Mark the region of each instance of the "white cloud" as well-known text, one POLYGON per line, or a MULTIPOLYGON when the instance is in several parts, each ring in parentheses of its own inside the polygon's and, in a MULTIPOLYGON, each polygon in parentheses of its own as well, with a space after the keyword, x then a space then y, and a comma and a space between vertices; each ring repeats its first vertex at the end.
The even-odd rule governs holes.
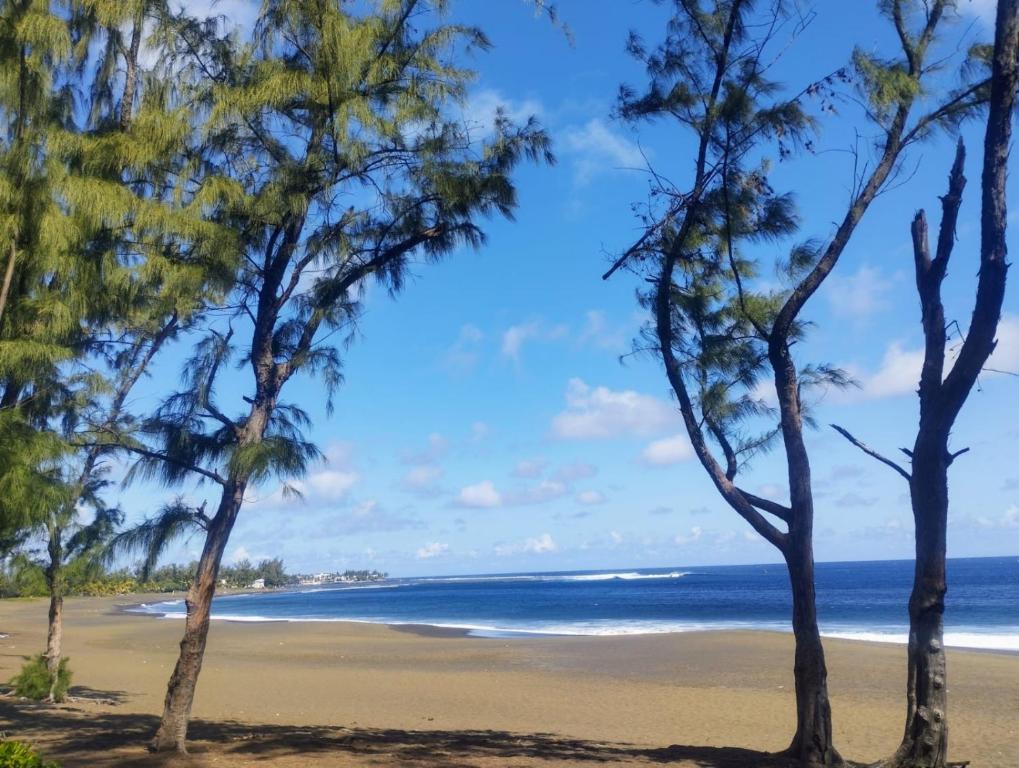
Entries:
POLYGON ((476 484, 467 486, 461 489, 458 499, 459 506, 473 508, 491 508, 498 507, 502 502, 502 498, 491 481, 486 480, 476 484))
POLYGON ((569 329, 564 325, 548 326, 540 320, 533 320, 528 322, 512 326, 505 331, 502 336, 501 352, 503 356, 508 358, 516 363, 520 363, 520 355, 524 345, 529 341, 534 340, 550 341, 560 339, 567 335, 569 329))
POLYGON ((683 462, 693 457, 693 450, 686 436, 681 434, 673 437, 665 438, 650 443, 641 453, 641 461, 645 464, 652 466, 668 466, 683 462))
POLYGON ((553 419, 552 434, 559 439, 600 439, 627 436, 648 436, 662 431, 673 425, 677 418, 675 411, 668 403, 657 398, 630 390, 615 391, 603 386, 592 388, 579 378, 574 378, 569 381, 566 394, 567 408, 553 419))
POLYGON ((598 474, 598 468, 594 465, 582 462, 575 462, 558 468, 555 474, 555 478, 569 484, 581 479, 591 478, 598 474))
POLYGON ((547 463, 543 460, 521 460, 517 464, 512 472, 513 477, 531 479, 540 477, 544 473, 547 463))
POLYGON ((561 497, 567 493, 568 489, 564 483, 553 480, 543 480, 535 486, 516 491, 507 496, 506 503, 511 504, 536 504, 554 500, 561 497))
POLYGON ((503 557, 521 554, 545 554, 558 551, 558 546, 549 533, 544 533, 539 536, 527 539, 521 543, 505 543, 497 544, 494 548, 494 552, 498 557, 503 557))
POLYGON ((594 490, 586 490, 577 494, 576 499, 577 502, 586 506, 591 506, 603 504, 605 501, 605 496, 601 492, 594 490))
POLYGON ((532 99, 517 101, 506 98, 497 90, 485 88, 471 94, 464 108, 463 119, 469 129, 483 129, 486 133, 492 130, 497 113, 500 109, 512 121, 516 123, 524 123, 532 116, 541 116, 544 110, 541 103, 532 99))
POLYGON ((557 551, 558 547, 549 533, 542 533, 539 537, 527 539, 523 546, 523 551, 527 553, 542 554, 557 551))
POLYGON ((449 550, 448 544, 436 542, 432 542, 425 545, 417 550, 416 555, 418 559, 429 559, 441 556, 447 554, 449 550))
POLYGON ((482 421, 474 421, 471 426, 471 435, 470 440, 475 443, 480 442, 487 438, 491 430, 488 424, 482 421))
POLYGON ((185 10, 188 14, 199 19, 214 17, 221 19, 225 31, 231 31, 239 28, 242 32, 247 33, 253 29, 258 13, 260 4, 255 0, 179 0, 174 4, 179 8, 185 10))
POLYGON ((1007 508, 1001 516, 994 518, 985 515, 971 516, 964 521, 977 527, 984 530, 1007 529, 1019 528, 1019 506, 1013 504, 1007 508))
POLYGON ((314 491, 317 496, 332 501, 343 500, 360 477, 356 472, 350 471, 328 469, 312 474, 308 479, 308 484, 314 491))
POLYGON ((484 338, 484 333, 478 328, 471 324, 464 324, 460 329, 456 341, 446 350, 443 361, 446 368, 453 372, 460 373, 469 373, 475 368, 480 358, 480 345, 484 338))
POLYGON ((1000 319, 996 336, 997 344, 986 366, 988 368, 1014 373, 1019 373, 1019 316, 1004 314, 1000 319))
POLYGON ((450 446, 450 441, 440 433, 434 432, 428 436, 428 443, 426 448, 421 451, 409 454, 404 457, 404 463, 415 465, 423 465, 434 464, 441 460, 447 453, 450 446))
POLYGON ((690 529, 689 534, 679 534, 674 537, 674 542, 676 545, 683 546, 691 544, 699 541, 703 534, 703 530, 700 526, 695 526, 690 529))
POLYGON ((235 564, 243 560, 252 560, 251 554, 245 546, 238 546, 233 552, 231 556, 231 561, 235 564))
POLYGON ((562 134, 560 142, 564 152, 574 156, 574 177, 577 184, 587 184, 598 175, 608 171, 627 168, 644 168, 647 164, 637 144, 614 132, 601 118, 593 118, 581 127, 574 127, 567 130, 562 134))
POLYGON ((615 352, 621 352, 626 350, 629 340, 635 329, 630 325, 610 326, 605 312, 598 310, 590 310, 585 313, 585 324, 579 339, 580 343, 615 352))
POLYGON ((423 521, 416 517, 398 512, 390 512, 385 509, 375 500, 368 500, 358 504, 351 509, 334 515, 324 522, 324 527, 333 535, 346 535, 369 532, 373 533, 405 530, 424 527, 423 521))
POLYGON ((443 475, 443 471, 440 467, 433 465, 419 465, 413 467, 406 473, 401 481, 400 486, 404 490, 422 497, 433 497, 440 493, 439 482, 443 475))
POLYGON ((521 349, 527 340, 537 335, 540 326, 536 320, 525 324, 512 326, 503 333, 501 350, 503 355, 515 361, 519 361, 519 357, 521 349))
POLYGON ((888 347, 877 371, 871 374, 854 373, 862 388, 857 392, 847 390, 842 397, 849 400, 859 397, 867 399, 878 399, 916 392, 924 354, 922 349, 911 350, 902 348, 901 343, 895 342, 888 347))
MULTIPOLYGON (((899 342, 894 342, 887 349, 877 370, 870 374, 851 371, 861 384, 861 391, 848 390, 839 397, 848 402, 859 398, 876 399, 906 394, 913 394, 917 391, 924 355, 923 348, 907 349, 899 342)), ((996 333, 997 346, 985 366, 988 375, 993 376, 995 371, 1019 372, 1019 316, 1003 314, 996 333)), ((946 374, 953 365, 962 343, 955 343, 946 351, 946 374)))
POLYGON ((879 269, 864 265, 853 275, 832 275, 826 282, 826 295, 834 315, 841 317, 848 317, 860 320, 865 320, 890 307, 889 296, 897 279, 886 275, 879 269))

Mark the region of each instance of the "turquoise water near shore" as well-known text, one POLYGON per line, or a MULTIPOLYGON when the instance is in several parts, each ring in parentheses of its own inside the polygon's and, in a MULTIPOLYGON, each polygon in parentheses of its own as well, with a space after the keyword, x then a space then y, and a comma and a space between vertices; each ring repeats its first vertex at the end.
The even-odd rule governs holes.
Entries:
MULTIPOLYGON (((533 635, 613 635, 721 629, 789 630, 791 599, 784 565, 759 565, 508 574, 393 579, 360 585, 340 584, 215 598, 212 618, 239 621, 356 621, 389 624, 416 624, 459 628, 473 635, 507 637, 533 635)), ((887 642, 906 642, 908 629, 906 609, 912 578, 913 561, 872 561, 816 564, 818 608, 823 633, 828 636, 887 642)), ((1019 651, 1019 557, 950 559, 946 620, 947 646, 1019 651)), ((174 618, 184 617, 182 599, 142 605, 133 610, 174 618)))

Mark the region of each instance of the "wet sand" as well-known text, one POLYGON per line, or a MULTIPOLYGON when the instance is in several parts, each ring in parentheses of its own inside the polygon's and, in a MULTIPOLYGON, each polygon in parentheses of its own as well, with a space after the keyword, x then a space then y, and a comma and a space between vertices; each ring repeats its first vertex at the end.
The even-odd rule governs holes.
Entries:
MULTIPOLYGON (((792 641, 789 635, 760 632, 709 632, 621 637, 473 638, 457 633, 350 623, 214 623, 193 711, 192 756, 182 759, 148 755, 143 744, 156 726, 183 623, 116 612, 115 606, 140 599, 80 598, 66 601, 65 650, 74 673, 73 701, 57 706, 35 705, 0 695, 0 732, 33 742, 64 766, 445 766, 674 765, 704 768, 784 764, 766 754, 786 747, 793 730, 792 641)), ((904 715, 905 647, 843 640, 826 640, 837 746, 845 757, 864 763, 889 754, 898 743, 904 715)), ((973 768, 1019 767, 1019 655, 949 650, 951 759, 970 760, 973 768)), ((0 601, 0 674, 0 680, 10 679, 26 656, 44 648, 46 601, 0 601)))

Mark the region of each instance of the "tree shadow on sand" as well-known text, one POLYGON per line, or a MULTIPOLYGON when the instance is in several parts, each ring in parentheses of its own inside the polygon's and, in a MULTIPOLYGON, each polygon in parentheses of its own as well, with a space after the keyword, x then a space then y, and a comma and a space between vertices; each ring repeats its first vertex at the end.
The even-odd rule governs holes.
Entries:
MULTIPOLYGON (((549 733, 516 733, 493 730, 415 730, 286 725, 194 720, 189 731, 193 760, 200 765, 203 757, 233 757, 227 764, 245 765, 289 760, 301 763, 328 765, 343 758, 353 765, 387 764, 428 768, 466 768, 481 764, 487 766, 515 760, 547 761, 550 765, 569 764, 608 765, 673 763, 683 761, 698 768, 789 768, 791 762, 770 754, 741 748, 672 745, 664 748, 576 739, 549 733)), ((88 712, 69 706, 54 708, 9 701, 0 701, 0 722, 9 737, 37 743, 64 766, 122 766, 134 768, 181 765, 174 757, 147 754, 140 748, 154 732, 159 720, 154 715, 88 712)))

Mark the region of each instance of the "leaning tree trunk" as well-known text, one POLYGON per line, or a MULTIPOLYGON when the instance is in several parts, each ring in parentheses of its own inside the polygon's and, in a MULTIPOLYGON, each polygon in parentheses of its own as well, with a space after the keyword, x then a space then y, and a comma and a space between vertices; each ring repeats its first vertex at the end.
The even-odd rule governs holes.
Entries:
POLYGON ((796 531, 791 531, 786 557, 793 599, 793 629, 795 641, 794 673, 797 715, 797 729, 786 754, 796 758, 805 766, 833 766, 842 764, 841 757, 833 745, 831 708, 827 688, 827 668, 817 620, 813 554, 811 537, 796 531))
POLYGON ((168 686, 161 723, 151 743, 152 751, 174 750, 186 753, 186 735, 197 682, 202 665, 210 621, 211 604, 215 591, 221 561, 231 532, 242 504, 246 482, 233 480, 224 487, 219 508, 209 527, 194 581, 187 593, 185 632, 180 644, 180 654, 168 686))

